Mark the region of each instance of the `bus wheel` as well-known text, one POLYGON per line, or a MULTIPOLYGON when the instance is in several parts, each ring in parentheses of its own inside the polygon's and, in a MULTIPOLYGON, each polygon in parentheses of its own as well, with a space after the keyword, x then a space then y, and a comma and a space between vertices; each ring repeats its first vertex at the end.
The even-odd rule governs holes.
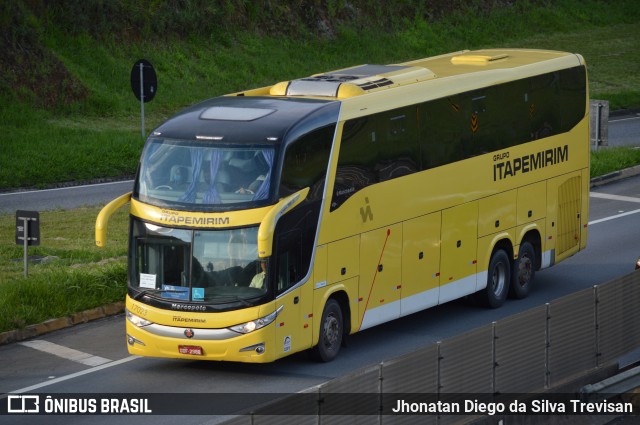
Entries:
POLYGON ((519 249, 518 258, 514 263, 511 285, 509 289, 509 294, 512 298, 521 299, 527 297, 529 293, 535 273, 536 257, 535 250, 532 244, 528 241, 522 243, 519 249))
POLYGON ((484 291, 480 291, 480 301, 488 307, 493 308, 500 307, 504 302, 507 296, 509 289, 511 270, 511 266, 509 257, 504 250, 498 249, 493 253, 489 264, 487 280, 487 285, 484 291))
POLYGON ((334 359, 337 355, 341 346, 343 335, 343 317, 340 305, 335 299, 329 299, 324 308, 320 325, 320 331, 318 343, 312 350, 312 355, 315 360, 324 362, 328 362, 334 359))

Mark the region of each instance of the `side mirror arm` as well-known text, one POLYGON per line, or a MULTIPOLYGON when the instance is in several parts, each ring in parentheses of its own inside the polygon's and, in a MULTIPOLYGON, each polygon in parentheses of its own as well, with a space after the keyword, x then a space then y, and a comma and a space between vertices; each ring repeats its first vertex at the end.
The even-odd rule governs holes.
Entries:
POLYGON ((281 217, 303 201, 307 196, 310 190, 309 188, 305 188, 279 201, 265 216, 258 230, 258 254, 261 259, 272 255, 273 239, 276 223, 281 217))
POLYGON ((96 246, 101 247, 106 246, 106 237, 108 222, 112 215, 121 207, 130 202, 132 192, 129 192, 113 200, 103 207, 103 208, 97 216, 95 228, 95 240, 96 246))

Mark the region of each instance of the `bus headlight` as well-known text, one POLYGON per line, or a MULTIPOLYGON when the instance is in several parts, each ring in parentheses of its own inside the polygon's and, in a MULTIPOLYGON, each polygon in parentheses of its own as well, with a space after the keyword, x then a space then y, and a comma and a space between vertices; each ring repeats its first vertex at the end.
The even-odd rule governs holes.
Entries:
POLYGON ((153 322, 151 322, 136 315, 132 313, 128 310, 126 310, 126 314, 127 320, 128 320, 133 324, 138 327, 142 327, 147 326, 153 324, 153 322))
POLYGON ((245 334, 249 333, 266 326, 273 322, 281 312, 284 306, 280 306, 277 310, 270 314, 258 319, 241 324, 230 327, 227 329, 240 333, 245 334))

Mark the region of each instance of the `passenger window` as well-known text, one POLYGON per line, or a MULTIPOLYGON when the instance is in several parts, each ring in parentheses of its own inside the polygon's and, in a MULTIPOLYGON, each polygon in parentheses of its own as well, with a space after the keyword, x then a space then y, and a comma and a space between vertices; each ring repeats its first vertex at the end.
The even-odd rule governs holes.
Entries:
POLYGON ((307 200, 316 200, 321 199, 324 188, 324 183, 336 125, 330 125, 311 132, 294 141, 287 147, 284 159, 282 175, 280 185, 280 196, 285 197, 306 187, 312 188, 307 200))

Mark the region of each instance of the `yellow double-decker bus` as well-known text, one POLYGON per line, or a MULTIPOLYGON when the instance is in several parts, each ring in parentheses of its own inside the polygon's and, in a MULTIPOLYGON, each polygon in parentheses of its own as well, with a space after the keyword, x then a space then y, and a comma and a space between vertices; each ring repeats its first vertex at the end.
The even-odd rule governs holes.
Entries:
POLYGON ((346 335, 471 294, 490 307, 500 307, 508 295, 521 299, 529 293, 536 271, 547 268, 585 248, 587 239, 589 170, 588 94, 585 62, 580 55, 555 51, 501 49, 458 52, 394 65, 362 65, 214 98, 188 108, 153 130, 144 147, 133 191, 106 205, 96 220, 96 245, 105 245, 107 220, 115 210, 130 202, 129 262, 126 328, 129 353, 146 356, 266 363, 308 348, 322 362, 335 358, 346 335))

